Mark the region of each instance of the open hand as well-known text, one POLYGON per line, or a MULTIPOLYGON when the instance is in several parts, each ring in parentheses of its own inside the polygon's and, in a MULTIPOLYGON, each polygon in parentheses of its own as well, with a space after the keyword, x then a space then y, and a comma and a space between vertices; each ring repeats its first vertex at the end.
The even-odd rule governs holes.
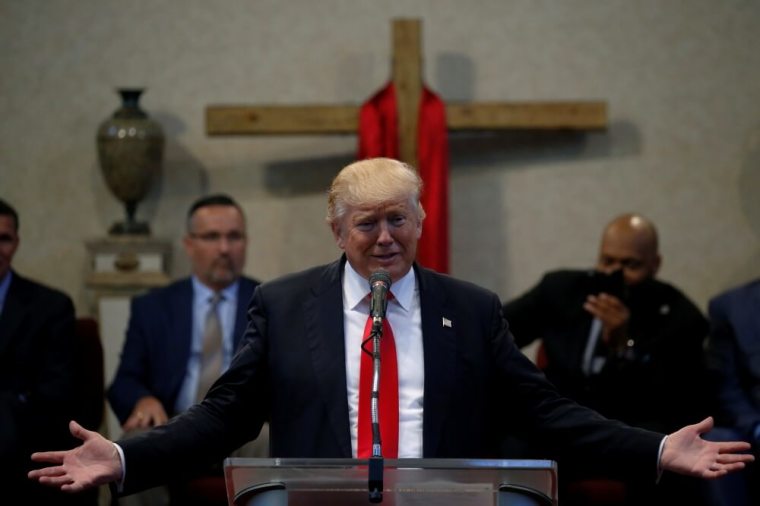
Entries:
POLYGON ((73 449, 64 451, 50 451, 33 453, 31 457, 34 462, 45 462, 53 465, 30 471, 27 477, 38 480, 42 484, 59 488, 63 491, 72 492, 77 492, 121 479, 122 475, 122 467, 119 455, 114 444, 96 432, 87 430, 74 421, 70 421, 69 427, 71 434, 81 440, 83 444, 73 449))
POLYGON ((747 463, 751 462, 755 459, 751 454, 743 453, 749 450, 751 446, 748 442, 739 441, 727 442, 713 442, 702 439, 701 435, 713 429, 713 419, 709 417, 696 424, 687 426, 671 434, 667 437, 661 458, 661 465, 663 469, 686 475, 710 479, 718 478, 727 474, 744 468, 747 463))

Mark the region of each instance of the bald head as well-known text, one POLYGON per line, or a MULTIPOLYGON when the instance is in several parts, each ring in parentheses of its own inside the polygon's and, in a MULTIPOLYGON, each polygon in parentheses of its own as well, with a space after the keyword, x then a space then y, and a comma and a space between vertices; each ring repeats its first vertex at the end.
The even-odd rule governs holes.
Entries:
POLYGON ((607 224, 602 235, 597 266, 598 270, 608 273, 622 269, 626 284, 632 286, 654 277, 659 269, 661 262, 658 246, 658 236, 656 228, 650 220, 638 214, 628 213, 617 217, 607 224))

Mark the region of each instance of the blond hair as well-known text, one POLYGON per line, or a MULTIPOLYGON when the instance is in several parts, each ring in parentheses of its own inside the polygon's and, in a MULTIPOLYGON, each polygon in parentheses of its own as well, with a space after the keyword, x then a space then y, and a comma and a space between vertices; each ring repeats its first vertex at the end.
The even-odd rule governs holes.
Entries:
POLYGON ((343 168, 334 179, 328 192, 327 222, 331 224, 337 223, 345 214, 349 206, 374 206, 384 203, 408 198, 411 206, 417 210, 417 217, 420 222, 424 219, 425 213, 419 200, 422 187, 422 182, 416 170, 407 164, 394 159, 386 158, 372 158, 355 162, 343 168))

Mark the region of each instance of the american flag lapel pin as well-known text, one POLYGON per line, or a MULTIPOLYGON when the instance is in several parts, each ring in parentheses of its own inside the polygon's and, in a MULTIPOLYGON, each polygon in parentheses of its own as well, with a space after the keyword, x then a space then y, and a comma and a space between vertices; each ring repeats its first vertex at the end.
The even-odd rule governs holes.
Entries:
POLYGON ((452 328, 452 321, 445 317, 442 317, 442 326, 445 327, 452 328))

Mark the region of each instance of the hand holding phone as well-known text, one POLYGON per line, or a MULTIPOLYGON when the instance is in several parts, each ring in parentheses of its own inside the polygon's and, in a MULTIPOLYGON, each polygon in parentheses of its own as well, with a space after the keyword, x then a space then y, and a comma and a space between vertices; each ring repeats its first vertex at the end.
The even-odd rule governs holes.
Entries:
POLYGON ((596 270, 592 273, 591 278, 589 295, 597 295, 601 293, 605 293, 613 296, 621 300, 625 299, 625 285, 622 268, 608 274, 604 272, 596 270))
POLYGON ((602 338, 604 342, 610 344, 624 340, 627 326, 630 316, 630 311, 625 302, 625 292, 626 292, 622 270, 617 270, 610 274, 595 270, 591 277, 589 294, 584 304, 584 309, 602 322, 602 338))

